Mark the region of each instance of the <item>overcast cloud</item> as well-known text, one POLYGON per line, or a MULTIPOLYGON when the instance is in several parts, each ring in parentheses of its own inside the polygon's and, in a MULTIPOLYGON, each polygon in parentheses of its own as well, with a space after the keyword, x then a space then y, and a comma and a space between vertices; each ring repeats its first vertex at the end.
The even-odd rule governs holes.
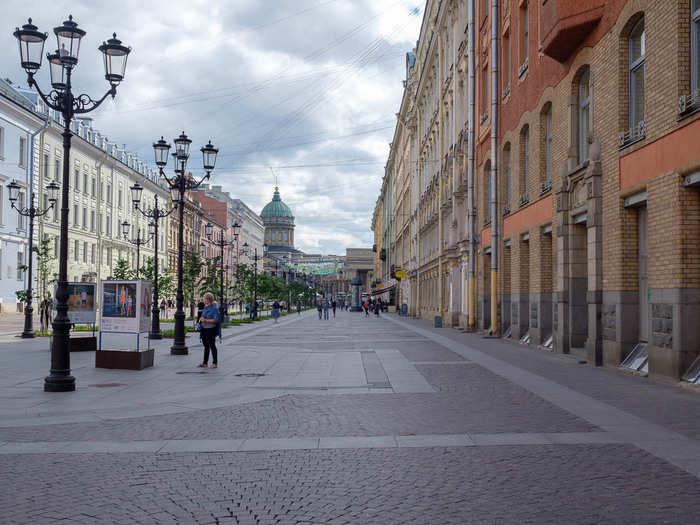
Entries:
MULTIPOLYGON (((70 14, 87 33, 81 45, 80 63, 74 75, 75 90, 97 96, 106 90, 100 53, 95 49, 114 32, 133 49, 117 98, 92 114, 96 127, 113 141, 125 144, 142 159, 152 162, 152 142, 163 135, 170 141, 184 129, 198 148, 210 139, 221 150, 212 183, 219 184, 257 212, 271 199, 276 173, 283 199, 295 213, 297 248, 310 252, 343 254, 346 247, 371 246, 370 223, 394 129, 405 73, 405 53, 415 45, 422 17, 423 0, 313 0, 145 1, 123 0, 119 2, 3 0, 0 75, 25 84, 12 31, 31 17, 40 30, 51 33, 45 51, 56 45, 51 30, 70 14)), ((38 78, 42 86, 48 86, 48 68, 45 62, 38 78)), ((192 156, 191 166, 202 165, 199 156, 192 156)))

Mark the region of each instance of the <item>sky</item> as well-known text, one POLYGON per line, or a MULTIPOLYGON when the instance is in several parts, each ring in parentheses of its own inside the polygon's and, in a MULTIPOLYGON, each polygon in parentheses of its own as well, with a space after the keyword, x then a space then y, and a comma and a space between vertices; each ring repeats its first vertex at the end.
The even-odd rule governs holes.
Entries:
MULTIPOLYGON (((209 140, 220 150, 212 181, 259 213, 270 199, 277 179, 282 197, 295 214, 297 248, 307 252, 342 255, 348 247, 372 246, 371 219, 395 127, 405 76, 405 54, 415 46, 423 14, 424 0, 193 0, 96 2, 92 1, 35 1, 3 0, 3 26, 0 31, 0 76, 26 86, 26 76, 20 67, 16 42, 11 32, 31 17, 40 30, 49 32, 45 52, 54 50, 56 43, 52 30, 70 15, 88 34, 82 39, 79 63, 73 75, 74 91, 98 98, 107 90, 99 45, 115 31, 124 44, 132 47, 124 80, 114 101, 108 101, 91 115, 94 128, 153 165, 152 143, 163 135, 170 143, 183 129, 193 141, 189 166, 196 175, 202 163, 198 149, 209 140)), ((42 89, 50 87, 46 60, 37 77, 42 89)))

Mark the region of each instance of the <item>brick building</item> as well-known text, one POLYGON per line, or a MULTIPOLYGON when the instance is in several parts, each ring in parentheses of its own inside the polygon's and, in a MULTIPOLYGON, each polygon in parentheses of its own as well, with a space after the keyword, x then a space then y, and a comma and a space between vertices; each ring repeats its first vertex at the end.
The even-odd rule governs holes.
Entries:
POLYGON ((586 357, 591 364, 617 366, 636 348, 641 370, 663 377, 680 378, 700 353, 700 160, 700 88, 700 1, 659 2, 648 0, 505 0, 451 1, 428 1, 417 47, 408 55, 406 87, 386 172, 380 201, 387 205, 386 194, 412 196, 393 199, 395 235, 383 245, 417 283, 416 293, 407 294, 409 311, 427 318, 440 314, 447 325, 460 325, 586 357))

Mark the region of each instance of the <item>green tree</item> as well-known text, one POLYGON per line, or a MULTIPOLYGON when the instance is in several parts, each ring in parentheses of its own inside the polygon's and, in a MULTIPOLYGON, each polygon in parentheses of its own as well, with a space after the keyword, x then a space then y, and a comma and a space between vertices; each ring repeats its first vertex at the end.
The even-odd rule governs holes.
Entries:
MULTIPOLYGON (((176 282, 173 273, 168 269, 159 268, 158 277, 158 301, 165 298, 172 297, 175 293, 176 282)), ((154 257, 148 257, 140 270, 141 278, 147 280, 154 281, 154 257)))
POLYGON ((190 317, 194 317, 195 295, 197 291, 197 287, 203 264, 198 253, 194 252, 186 252, 184 256, 182 280, 183 284, 183 292, 184 298, 190 302, 190 317))
POLYGON ((198 282, 199 291, 201 294, 208 293, 212 293, 215 297, 219 297, 221 289, 220 287, 221 283, 220 274, 220 263, 221 259, 219 255, 206 261, 206 274, 201 277, 198 282))
POLYGON ((37 296, 41 301, 46 293, 49 293, 48 287, 55 282, 56 278, 50 279, 50 262, 52 262, 50 241, 47 236, 40 241, 38 246, 33 246, 33 251, 36 255, 37 263, 37 271, 36 276, 37 284, 36 288, 38 292, 37 296))
POLYGON ((124 259, 119 259, 111 275, 108 279, 113 280, 127 280, 132 279, 134 272, 130 268, 128 261, 124 259))
POLYGON ((233 286, 234 299, 238 301, 249 302, 253 300, 254 280, 255 279, 253 266, 246 264, 239 264, 236 269, 235 282, 233 286))

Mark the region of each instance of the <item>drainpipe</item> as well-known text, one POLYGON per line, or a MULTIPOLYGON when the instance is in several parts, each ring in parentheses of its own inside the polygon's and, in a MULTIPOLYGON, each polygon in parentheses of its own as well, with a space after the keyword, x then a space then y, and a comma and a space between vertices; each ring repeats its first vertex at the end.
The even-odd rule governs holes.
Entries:
POLYGON ((438 149, 438 155, 439 159, 438 164, 438 228, 437 232, 438 246, 438 288, 437 292, 438 308, 438 314, 442 319, 443 313, 443 274, 442 267, 444 243, 443 220, 442 206, 443 202, 442 197, 443 188, 442 177, 442 161, 445 155, 445 141, 446 137, 443 137, 444 106, 442 98, 442 88, 444 79, 441 73, 444 56, 444 44, 443 39, 438 39, 438 57, 437 80, 436 84, 438 108, 438 134, 439 140, 438 149))
POLYGON ((491 169, 490 173, 491 185, 490 205, 491 221, 491 321, 490 335, 495 335, 499 333, 498 310, 498 263, 500 240, 497 206, 498 183, 497 174, 497 135, 498 113, 498 49, 497 45, 498 27, 498 0, 492 0, 491 25, 491 129, 490 139, 491 159, 491 169))
POLYGON ((475 259, 476 255, 475 236, 474 181, 474 140, 475 134, 474 130, 475 122, 475 31, 474 27, 475 21, 475 0, 469 0, 468 13, 468 67, 469 71, 468 88, 468 135, 467 182, 468 186, 467 201, 467 213, 469 245, 468 274, 468 328, 474 330, 476 326, 476 274, 475 259))

